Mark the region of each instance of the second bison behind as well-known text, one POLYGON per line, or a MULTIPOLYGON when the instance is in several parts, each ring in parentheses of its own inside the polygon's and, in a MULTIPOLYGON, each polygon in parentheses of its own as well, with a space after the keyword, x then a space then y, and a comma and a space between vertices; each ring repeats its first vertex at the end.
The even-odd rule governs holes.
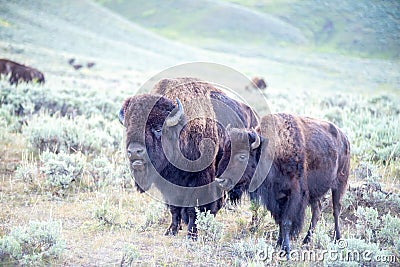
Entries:
POLYGON ((310 203, 312 211, 311 223, 307 234, 303 242, 308 243, 314 230, 321 213, 321 199, 330 189, 332 192, 333 212, 335 224, 335 239, 340 239, 339 220, 341 198, 346 188, 349 173, 350 157, 350 146, 347 138, 340 129, 331 123, 316 119, 285 114, 272 114, 262 117, 260 126, 259 133, 242 129, 232 129, 228 131, 230 138, 226 140, 216 179, 220 185, 228 190, 231 200, 236 201, 241 198, 243 192, 247 192, 252 200, 260 203, 270 211, 280 229, 278 243, 289 255, 290 251, 289 239, 298 235, 302 228, 306 206, 310 203))

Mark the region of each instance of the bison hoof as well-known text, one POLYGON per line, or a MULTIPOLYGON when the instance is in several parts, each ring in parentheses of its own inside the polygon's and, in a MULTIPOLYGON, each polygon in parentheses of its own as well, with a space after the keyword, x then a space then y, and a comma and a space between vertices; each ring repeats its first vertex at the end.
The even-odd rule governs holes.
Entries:
POLYGON ((178 230, 176 229, 178 228, 172 225, 166 230, 165 234, 166 236, 170 235, 174 236, 177 235, 178 230))
POLYGON ((198 241, 197 240, 198 236, 197 238, 197 233, 194 233, 188 232, 187 237, 187 239, 194 241, 198 241))
POLYGON ((278 248, 282 247, 282 245, 283 239, 280 237, 279 237, 276 243, 276 248, 278 248))
POLYGON ((165 232, 165 236, 169 236, 170 235, 174 236, 177 235, 177 231, 173 231, 169 229, 165 232))
POLYGON ((286 258, 289 262, 290 258, 290 245, 288 244, 283 244, 282 247, 282 249, 286 256, 286 258))
POLYGON ((307 244, 310 243, 311 239, 311 235, 307 234, 303 241, 303 244, 307 244))

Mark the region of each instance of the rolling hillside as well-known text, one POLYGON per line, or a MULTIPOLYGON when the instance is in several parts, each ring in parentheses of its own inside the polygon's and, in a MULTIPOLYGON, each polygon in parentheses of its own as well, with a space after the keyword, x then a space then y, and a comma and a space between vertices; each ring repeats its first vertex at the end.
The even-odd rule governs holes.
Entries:
POLYGON ((143 2, 118 0, 98 0, 105 5, 128 19, 167 37, 214 50, 223 51, 228 51, 238 54, 268 56, 268 49, 272 47, 294 47, 308 51, 328 52, 366 57, 393 58, 400 59, 400 30, 399 26, 400 16, 400 3, 396 1, 372 1, 366 0, 354 1, 348 0, 344 1, 338 0, 331 1, 317 0, 295 1, 291 0, 277 1, 238 0, 218 1, 160 1, 152 0, 143 2), (241 46, 240 50, 231 45, 241 46))
MULTIPOLYGON (((289 90, 304 91, 343 91, 354 90, 371 93, 377 90, 397 90, 400 78, 398 61, 369 58, 362 58, 334 53, 315 52, 310 37, 310 33, 278 15, 265 14, 262 8, 250 1, 245 3, 249 8, 225 2, 204 1, 201 6, 193 1, 175 2, 161 1, 162 8, 156 6, 156 1, 147 1, 139 5, 134 2, 104 2, 107 8, 90 1, 57 1, 44 0, 27 2, 19 1, 4 1, 0 7, 0 48, 1 56, 35 66, 44 71, 50 83, 74 84, 73 79, 77 80, 87 87, 94 87, 106 90, 110 88, 132 91, 152 75, 165 68, 180 63, 194 61, 208 61, 223 64, 234 68, 249 76, 257 75, 264 76, 275 91, 289 90), (96 67, 92 70, 75 71, 65 62, 72 57, 83 62, 92 61, 96 62, 96 67), (277 29, 266 36, 259 34, 261 29, 253 26, 262 21, 262 25, 277 29), (112 12, 108 8, 121 11, 121 15, 112 12)), ((274 12, 283 12, 276 1, 274 12)))

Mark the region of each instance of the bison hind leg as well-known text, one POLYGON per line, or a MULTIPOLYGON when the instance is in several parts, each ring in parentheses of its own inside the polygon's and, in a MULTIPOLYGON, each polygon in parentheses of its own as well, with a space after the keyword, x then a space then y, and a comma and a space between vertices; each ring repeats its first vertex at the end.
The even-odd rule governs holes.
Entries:
POLYGON ((312 235, 319 219, 321 214, 321 204, 319 199, 318 199, 311 201, 311 205, 312 215, 310 226, 306 236, 303 241, 303 244, 308 244, 311 240, 312 235))
POLYGON ((341 198, 344 192, 344 189, 340 188, 338 189, 332 189, 332 196, 333 212, 335 227, 335 240, 339 240, 341 237, 339 222, 339 217, 341 209, 341 198))

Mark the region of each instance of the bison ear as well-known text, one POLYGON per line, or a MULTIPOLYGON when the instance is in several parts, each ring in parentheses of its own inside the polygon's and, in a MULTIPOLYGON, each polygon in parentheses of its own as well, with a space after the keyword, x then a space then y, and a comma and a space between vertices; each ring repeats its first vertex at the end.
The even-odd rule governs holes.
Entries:
POLYGON ((125 126, 124 123, 124 111, 122 106, 118 113, 118 118, 120 123, 125 126))
POLYGON ((131 98, 127 98, 124 102, 118 113, 118 118, 120 123, 125 126, 124 122, 125 116, 125 112, 127 109, 129 105, 131 98))
POLYGON ((251 149, 254 150, 260 147, 261 142, 261 138, 259 134, 253 129, 252 130, 249 134, 249 137, 251 141, 251 149))

